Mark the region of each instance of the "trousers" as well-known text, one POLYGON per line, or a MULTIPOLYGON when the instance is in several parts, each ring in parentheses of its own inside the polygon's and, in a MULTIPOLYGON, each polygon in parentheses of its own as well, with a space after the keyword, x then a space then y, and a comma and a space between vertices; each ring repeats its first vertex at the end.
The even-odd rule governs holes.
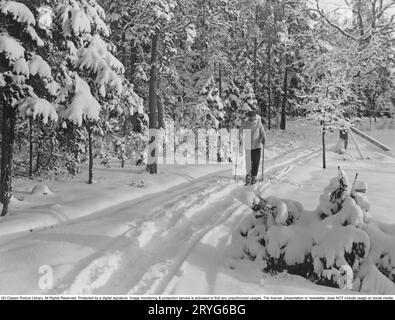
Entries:
POLYGON ((261 155, 261 148, 257 148, 259 149, 246 150, 246 168, 247 174, 250 173, 252 177, 256 177, 258 173, 261 155))

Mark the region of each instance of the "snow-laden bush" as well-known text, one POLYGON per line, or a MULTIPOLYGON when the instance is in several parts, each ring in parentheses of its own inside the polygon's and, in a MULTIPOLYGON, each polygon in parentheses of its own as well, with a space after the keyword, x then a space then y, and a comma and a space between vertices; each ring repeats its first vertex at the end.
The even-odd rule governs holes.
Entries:
POLYGON ((367 188, 366 184, 357 180, 358 175, 351 186, 346 173, 340 167, 337 177, 333 178, 320 196, 317 209, 312 212, 304 211, 303 206, 295 201, 270 197, 264 199, 259 197, 253 199, 252 214, 243 221, 233 235, 229 253, 232 259, 251 260, 258 264, 263 272, 274 273, 287 272, 305 277, 318 284, 376 294, 387 294, 395 291, 395 237, 391 227, 376 222, 370 214, 370 203, 364 194, 367 188))

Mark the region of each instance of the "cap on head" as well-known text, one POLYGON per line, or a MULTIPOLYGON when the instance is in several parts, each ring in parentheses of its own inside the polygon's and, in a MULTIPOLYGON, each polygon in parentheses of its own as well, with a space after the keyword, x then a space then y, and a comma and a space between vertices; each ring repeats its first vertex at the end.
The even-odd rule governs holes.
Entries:
POLYGON ((257 115, 256 111, 255 110, 251 110, 247 112, 246 115, 248 117, 253 117, 257 115))

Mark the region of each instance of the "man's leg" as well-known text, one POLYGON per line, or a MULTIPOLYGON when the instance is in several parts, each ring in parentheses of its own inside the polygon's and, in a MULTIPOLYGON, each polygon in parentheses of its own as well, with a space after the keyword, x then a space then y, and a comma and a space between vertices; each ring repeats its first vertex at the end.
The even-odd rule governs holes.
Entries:
POLYGON ((251 177, 252 163, 251 150, 245 149, 245 162, 246 172, 245 183, 248 184, 251 182, 251 177))
POLYGON ((251 150, 246 149, 245 152, 245 158, 246 170, 246 174, 250 174, 251 172, 252 167, 252 163, 251 150))
POLYGON ((256 180, 257 175, 258 173, 260 161, 261 155, 261 148, 252 150, 251 159, 252 157, 252 168, 251 172, 252 178, 256 180))

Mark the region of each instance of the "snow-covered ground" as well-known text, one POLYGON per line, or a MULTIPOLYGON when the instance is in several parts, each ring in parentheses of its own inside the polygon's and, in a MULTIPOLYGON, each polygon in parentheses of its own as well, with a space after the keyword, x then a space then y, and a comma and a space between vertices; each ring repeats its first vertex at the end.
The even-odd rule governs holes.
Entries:
MULTIPOLYGON (((11 208, 11 215, 0 220, 0 294, 203 294, 343 294, 351 292, 316 285, 300 277, 284 274, 271 277, 264 276, 254 263, 231 264, 227 253, 232 235, 242 220, 251 213, 250 205, 254 195, 272 195, 300 201, 308 211, 316 208, 319 196, 340 165, 351 174, 358 172, 361 179, 367 183, 372 215, 384 223, 395 224, 395 214, 393 207, 392 185, 395 180, 395 157, 393 153, 386 154, 358 139, 368 160, 360 160, 351 140, 349 154, 344 156, 328 151, 328 170, 322 170, 319 128, 292 122, 288 132, 270 132, 268 147, 265 153, 265 181, 251 188, 233 180, 232 165, 188 166, 162 166, 158 176, 151 177, 142 172, 144 168, 110 169, 96 169, 96 183, 92 186, 85 184, 86 171, 74 180, 45 182, 51 192, 42 196, 42 190, 31 191, 38 182, 16 181, 16 199, 11 208), (42 286, 42 279, 51 271, 52 286, 42 286), (145 184, 138 186, 142 179, 145 184)), ((395 131, 388 129, 370 133, 395 149, 395 131)), ((335 145, 337 133, 328 135, 328 144, 335 145)))

